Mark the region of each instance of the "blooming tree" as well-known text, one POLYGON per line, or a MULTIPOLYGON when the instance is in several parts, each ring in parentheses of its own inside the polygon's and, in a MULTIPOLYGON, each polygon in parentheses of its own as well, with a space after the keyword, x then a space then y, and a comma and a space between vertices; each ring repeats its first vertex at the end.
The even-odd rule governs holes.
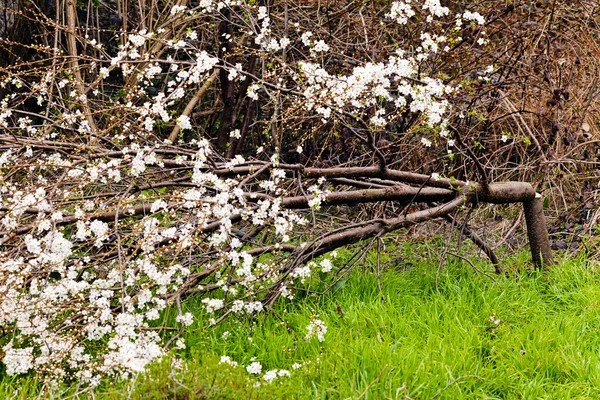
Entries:
MULTIPOLYGON (((80 24, 83 15, 101 17, 99 10, 77 10, 74 3, 34 15, 41 30, 52 33, 54 41, 31 44, 32 58, 3 67, 0 111, 0 325, 2 329, 2 359, 9 375, 35 372, 51 378, 79 379, 96 385, 103 375, 136 373, 162 355, 194 319, 181 305, 188 296, 198 296, 215 323, 230 315, 253 315, 294 294, 313 274, 335 272, 334 249, 449 213, 476 201, 504 202, 533 200, 535 193, 528 184, 480 185, 455 179, 394 169, 378 138, 394 129, 413 129, 414 147, 424 151, 434 143, 444 143, 451 155, 457 132, 446 119, 452 96, 459 88, 444 81, 436 63, 460 41, 465 30, 480 36, 471 46, 485 45, 484 18, 472 10, 451 11, 437 0, 394 1, 367 16, 351 2, 339 2, 324 11, 312 3, 236 0, 167 3, 151 10, 144 7, 118 11, 114 22, 80 24), (316 213, 332 206, 391 201, 404 207, 416 201, 430 203, 432 207, 411 213, 404 211, 390 218, 370 218, 316 233, 311 228, 316 213), (177 314, 173 326, 158 323, 169 307, 177 314)), ((308 328, 308 335, 323 340, 327 328, 317 319, 308 328)))

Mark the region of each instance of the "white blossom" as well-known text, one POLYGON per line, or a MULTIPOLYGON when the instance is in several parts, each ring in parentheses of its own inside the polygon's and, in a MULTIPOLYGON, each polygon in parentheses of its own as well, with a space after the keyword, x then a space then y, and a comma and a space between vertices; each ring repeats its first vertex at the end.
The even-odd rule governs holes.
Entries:
POLYGON ((2 360, 6 367, 6 373, 9 375, 13 375, 24 374, 34 367, 33 360, 34 362, 33 347, 19 348, 13 348, 11 343, 4 347, 4 356, 2 360))
POLYGON ((233 366, 238 366, 238 363, 234 361, 228 356, 221 356, 219 364, 227 364, 233 366))
POLYGON ((134 34, 133 34, 129 36, 129 40, 135 47, 139 47, 141 46, 145 43, 146 39, 144 36, 145 32, 140 32, 140 35, 134 34))
POLYGON ((176 5, 171 8, 171 15, 175 15, 186 10, 187 8, 186 6, 182 5, 176 5))
POLYGON ((258 362, 254 362, 252 363, 246 367, 247 372, 251 374, 260 374, 262 370, 262 365, 258 362))
POLYGON ((253 100, 258 100, 258 95, 257 90, 260 89, 260 85, 256 84, 254 84, 250 86, 247 91, 247 96, 253 100))
POLYGON ((393 2, 389 14, 387 14, 388 17, 394 19, 398 23, 402 25, 406 24, 409 21, 407 20, 416 14, 410 5, 411 0, 407 0, 405 1, 397 1, 393 2))
POLYGON ((177 119, 177 123, 179 127, 183 130, 190 129, 191 131, 192 127, 191 122, 190 123, 190 118, 186 115, 182 115, 177 119))
POLYGON ((327 332, 327 328, 324 323, 324 322, 319 319, 313 319, 307 327, 308 332, 305 338, 308 340, 315 336, 316 336, 319 342, 324 342, 324 336, 327 332))
POLYGON ((185 326, 189 326, 193 324, 193 315, 189 312, 184 314, 176 316, 176 322, 183 324, 185 326))

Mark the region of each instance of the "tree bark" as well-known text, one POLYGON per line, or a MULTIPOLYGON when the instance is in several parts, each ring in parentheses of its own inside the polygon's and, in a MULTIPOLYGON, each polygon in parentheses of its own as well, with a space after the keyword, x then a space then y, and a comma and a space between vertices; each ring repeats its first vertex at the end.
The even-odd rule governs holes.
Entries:
MULTIPOLYGON (((204 84, 200 88, 188 103, 181 115, 190 116, 194 108, 198 102, 206 93, 218 76, 220 72, 214 71, 204 84)), ((179 134, 181 130, 180 125, 175 125, 168 139, 171 143, 175 143, 179 134)))
POLYGON ((551 265, 553 261, 548 235, 547 228, 543 212, 543 203, 540 194, 536 193, 536 197, 532 200, 523 202, 528 236, 534 265, 537 269, 541 269, 545 266, 551 265))

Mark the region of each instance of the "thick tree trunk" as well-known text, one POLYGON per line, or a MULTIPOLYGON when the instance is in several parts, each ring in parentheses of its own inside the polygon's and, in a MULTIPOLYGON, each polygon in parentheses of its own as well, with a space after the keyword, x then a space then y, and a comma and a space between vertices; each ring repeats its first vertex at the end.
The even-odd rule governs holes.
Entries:
POLYGON ((539 269, 552 264, 553 260, 548 235, 547 228, 543 212, 543 203, 540 195, 536 193, 536 197, 532 200, 523 202, 528 235, 534 266, 539 269))
MULTIPOLYGON (((510 182, 486 184, 468 183, 463 181, 446 179, 433 179, 428 175, 377 167, 308 168, 300 164, 278 164, 277 168, 283 170, 287 179, 295 179, 299 174, 305 179, 326 178, 338 184, 334 191, 322 193, 320 202, 323 206, 348 205, 394 201, 403 205, 422 202, 446 202, 430 209, 385 219, 375 219, 345 226, 325 234, 304 248, 296 250, 296 259, 288 267, 293 268, 313 258, 339 247, 393 231, 397 229, 436 218, 452 218, 448 215, 467 204, 488 203, 496 204, 523 203, 534 265, 539 268, 553 263, 541 199, 531 184, 523 182, 510 182), (358 188, 358 190, 348 189, 347 186, 358 188)), ((242 166, 229 167, 224 160, 217 164, 204 166, 206 170, 220 177, 235 176, 241 180, 239 186, 248 188, 244 195, 246 202, 258 205, 259 201, 277 201, 282 208, 293 209, 309 209, 312 197, 305 194, 285 197, 274 197, 268 194, 254 191, 250 185, 261 180, 274 166, 270 163, 254 161, 242 166)), ((44 149, 51 148, 52 142, 46 141, 36 144, 30 140, 9 135, 0 135, 0 141, 12 146, 23 145, 44 149)), ((502 269, 491 248, 469 230, 464 228, 463 233, 474 241, 488 256, 499 273, 502 269)), ((173 150, 164 150, 162 162, 166 168, 173 166, 181 170, 190 170, 194 167, 191 161, 180 162, 167 158, 173 154, 173 150)), ((195 186, 187 176, 155 183, 153 187, 195 186)), ((114 221, 118 214, 119 210, 101 210, 87 218, 108 222, 114 221)), ((23 235, 36 228, 36 224, 24 224, 11 231, 0 231, 0 236, 23 235)), ((145 215, 151 208, 151 204, 144 203, 128 207, 128 217, 145 215)), ((197 233, 207 234, 220 228, 223 220, 216 220, 197 228, 197 233)), ((123 155, 121 151, 101 152, 94 146, 82 147, 99 157, 117 157, 123 155)), ((65 212, 61 220, 54 222, 55 227, 77 223, 78 219, 73 213, 65 212)), ((54 145, 62 150, 71 149, 81 151, 82 146, 64 142, 58 142, 54 145)), ((234 225, 244 219, 241 214, 229 216, 229 222, 234 225)), ((157 247, 169 245, 177 238, 168 238, 156 244, 157 247)), ((40 210, 28 207, 23 214, 37 214, 40 210)), ((180 207, 181 203, 175 199, 168 207, 180 207)), ((9 212, 8 207, 0 208, 0 212, 9 212)))

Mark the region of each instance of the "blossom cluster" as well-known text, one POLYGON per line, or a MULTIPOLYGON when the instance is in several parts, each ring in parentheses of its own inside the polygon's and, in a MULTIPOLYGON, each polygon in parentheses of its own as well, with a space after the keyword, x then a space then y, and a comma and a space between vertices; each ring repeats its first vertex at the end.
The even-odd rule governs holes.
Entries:
MULTIPOLYGON (((423 65, 441 51, 448 38, 433 32, 421 32, 416 48, 398 50, 384 59, 363 61, 341 73, 333 71, 326 60, 333 44, 297 24, 296 31, 282 34, 268 8, 240 0, 201 0, 194 9, 178 4, 161 13, 161 25, 116 35, 121 45, 112 49, 86 37, 81 40, 100 54, 97 58, 81 57, 85 79, 74 68, 59 72, 53 65, 34 79, 11 75, 0 82, 10 93, 0 100, 0 142, 5 150, 0 155, 0 322, 6 334, 0 339, 2 358, 9 376, 36 372, 52 379, 79 379, 95 386, 103 376, 136 374, 166 353, 168 343, 182 349, 186 344, 173 338, 173 329, 185 329, 196 322, 182 300, 195 294, 202 297, 200 303, 215 323, 228 315, 252 317, 265 311, 279 296, 292 301, 295 291, 318 273, 334 272, 335 254, 312 256, 301 232, 309 225, 309 216, 327 203, 330 188, 327 179, 310 179, 304 192, 298 183, 301 167, 281 164, 282 147, 223 158, 193 115, 197 97, 205 93, 222 70, 225 81, 243 87, 249 103, 265 100, 264 113, 287 107, 316 115, 327 124, 342 115, 366 114, 372 129, 382 129, 406 111, 422 117, 428 126, 443 126, 453 88, 438 77, 428 76, 423 65), (250 37, 248 51, 269 65, 259 74, 242 64, 243 60, 199 40, 202 34, 192 29, 166 29, 171 22, 196 18, 197 25, 214 26, 226 8, 236 11, 241 38, 250 37), (175 312, 172 329, 162 329, 162 318, 175 312), (297 52, 292 61, 282 61, 286 51, 297 52), (25 108, 31 99, 43 112, 25 108)), ((442 18, 450 12, 436 0, 393 2, 388 17, 404 25, 415 15, 416 3, 429 17, 442 18)), ((327 327, 317 318, 308 325, 306 339, 324 340, 327 327)), ((290 373, 285 370, 269 370, 262 377, 267 383, 290 373)), ((464 12, 459 19, 483 24, 480 14, 464 12)), ((241 141, 244 128, 234 126, 225 135, 241 141)), ((249 373, 260 374, 263 366, 256 362, 245 367, 249 373)), ((218 39, 229 44, 235 39, 227 32, 218 39)), ((423 137, 423 144, 431 147, 431 140, 423 137)), ((304 150, 294 143, 298 156, 304 150)), ((273 111, 272 122, 280 117, 273 111)))

